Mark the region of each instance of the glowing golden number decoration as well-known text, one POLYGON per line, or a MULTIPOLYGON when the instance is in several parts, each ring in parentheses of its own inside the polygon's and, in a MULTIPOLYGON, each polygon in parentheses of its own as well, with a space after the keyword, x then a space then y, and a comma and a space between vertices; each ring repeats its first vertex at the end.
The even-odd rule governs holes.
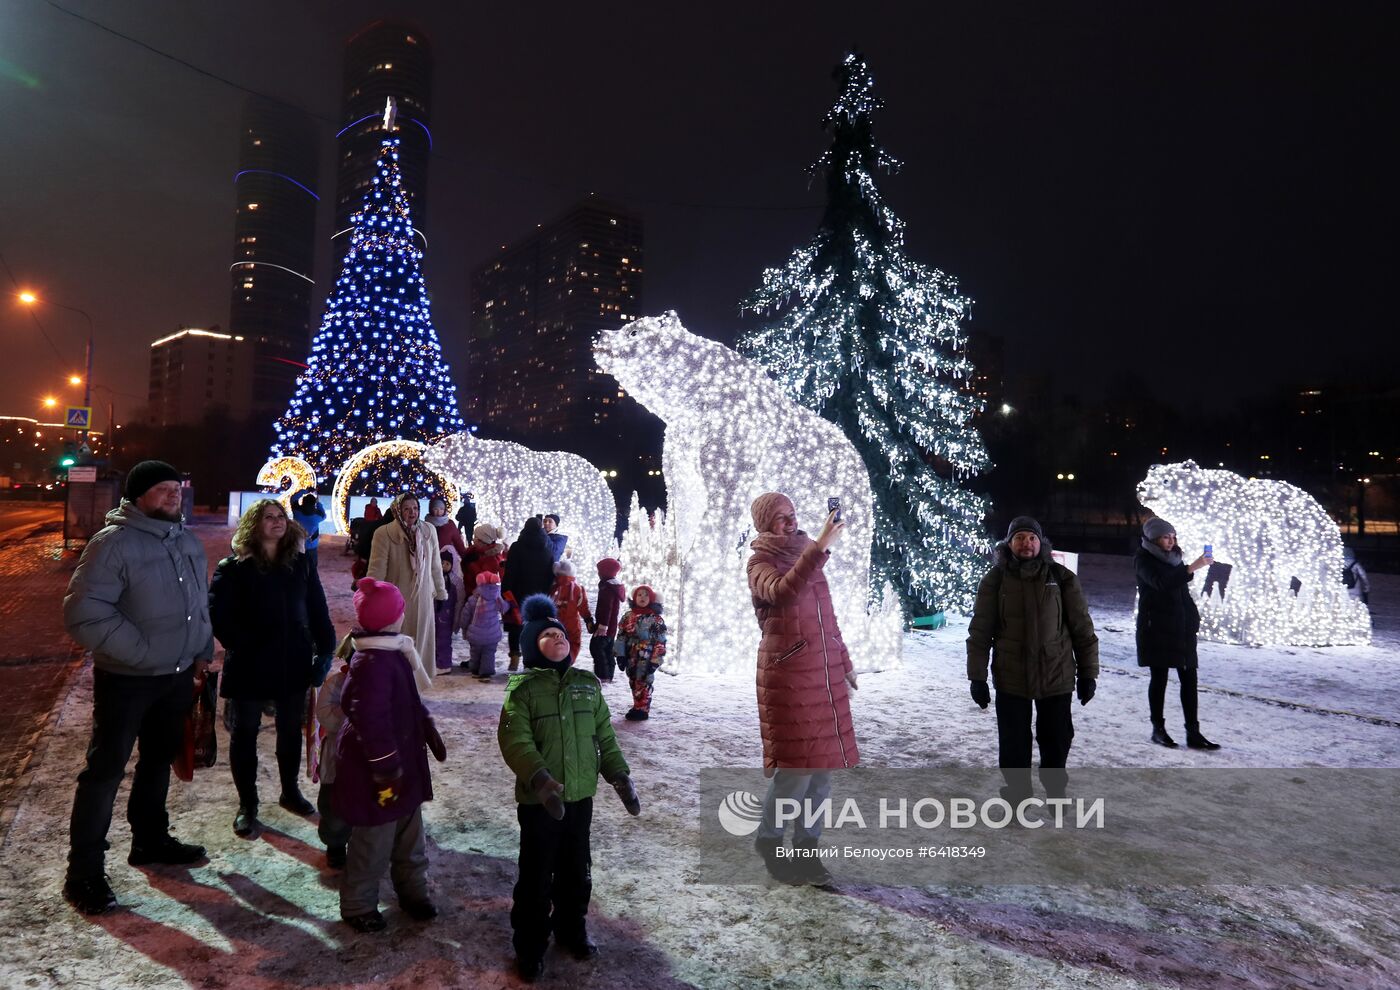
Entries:
POLYGON ((291 496, 296 493, 305 489, 315 490, 317 483, 315 472, 311 465, 301 458, 288 456, 275 458, 265 463, 256 477, 256 485, 277 489, 277 497, 290 517, 292 511, 291 496))
MULTIPOLYGON (((392 440, 378 443, 362 449, 347 460, 337 477, 332 496, 332 513, 337 532, 344 534, 349 532, 348 512, 351 490, 362 472, 372 470, 382 464, 401 464, 405 461, 416 461, 424 467, 425 473, 435 477, 441 492, 447 499, 449 519, 454 516, 462 500, 460 492, 454 481, 426 463, 423 457, 427 445, 413 441, 392 440)), ((390 493, 371 493, 394 497, 398 491, 390 493)), ((427 507, 423 506, 421 511, 426 515, 427 507)))

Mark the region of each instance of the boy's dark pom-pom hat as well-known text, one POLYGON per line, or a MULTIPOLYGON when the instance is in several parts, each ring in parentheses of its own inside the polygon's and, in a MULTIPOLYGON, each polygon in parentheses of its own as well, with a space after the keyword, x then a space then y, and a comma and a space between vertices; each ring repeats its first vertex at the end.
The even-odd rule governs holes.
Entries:
POLYGON ((524 621, 520 641, 523 661, 526 668, 554 666, 545 659, 538 648, 538 638, 547 628, 554 627, 567 633, 566 627, 559 621, 556 607, 550 596, 541 594, 528 596, 520 606, 521 616, 524 621))

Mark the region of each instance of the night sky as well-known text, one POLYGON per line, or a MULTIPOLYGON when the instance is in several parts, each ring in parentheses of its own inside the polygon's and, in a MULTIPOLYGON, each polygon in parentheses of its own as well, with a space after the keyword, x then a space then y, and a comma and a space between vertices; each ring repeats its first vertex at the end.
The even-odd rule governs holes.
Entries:
MULTIPOLYGON (((343 39, 376 16, 408 17, 429 34, 436 58, 426 274, 448 360, 460 368, 467 329, 467 271, 590 191, 638 210, 646 221, 645 312, 675 309, 694 331, 731 340, 739 325, 736 302, 815 228, 822 191, 803 171, 826 147, 819 121, 836 92, 830 71, 852 43, 865 52, 886 108, 876 120, 876 136, 906 167, 880 183, 917 259, 953 274, 976 303, 970 331, 1004 337, 1010 378, 1048 373, 1062 390, 1092 397, 1132 372, 1150 378, 1162 399, 1217 406, 1291 382, 1394 381, 1400 343, 1391 309, 1397 211, 1395 38, 1382 4, 629 4, 501 4, 244 1, 239 4, 0 0, 0 252, 22 285, 94 315, 98 331, 96 381, 118 391, 119 419, 145 401, 149 342, 179 326, 227 325, 238 120, 245 93, 204 72, 303 107, 323 120, 318 298, 331 289, 328 243, 343 39), (189 68, 65 13, 64 7, 194 65, 189 68)), ((83 322, 59 310, 42 315, 61 359, 13 300, 14 285, 0 268, 1 414, 38 415, 38 400, 82 364, 83 322)))

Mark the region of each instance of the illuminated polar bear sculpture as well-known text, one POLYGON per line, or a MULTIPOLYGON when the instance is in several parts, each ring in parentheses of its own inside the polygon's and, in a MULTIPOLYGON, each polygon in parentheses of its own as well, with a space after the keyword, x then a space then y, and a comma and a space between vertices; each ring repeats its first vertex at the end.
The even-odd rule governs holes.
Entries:
MULTIPOLYGON (((1350 598, 1342 581, 1342 544, 1338 527, 1313 497, 1295 486, 1279 481, 1246 478, 1225 470, 1204 469, 1191 461, 1151 467, 1137 491, 1140 502, 1177 527, 1178 541, 1189 562, 1209 543, 1216 561, 1231 566, 1226 587, 1198 601, 1201 613, 1201 638, 1234 644, 1316 646, 1370 643, 1371 633, 1369 610, 1360 602, 1350 598)), ((1202 582, 1191 585, 1199 596, 1202 582)))
POLYGON ((886 591, 884 608, 867 611, 872 519, 870 482, 861 458, 839 428, 790 400, 762 369, 727 346, 689 333, 673 312, 600 333, 594 346, 596 364, 666 424, 662 460, 667 496, 666 531, 676 541, 674 558, 679 564, 679 590, 666 605, 670 638, 668 655, 679 669, 753 671, 759 639, 745 572, 753 537, 750 504, 761 493, 781 490, 793 498, 801 528, 814 538, 825 519, 827 497, 840 497, 847 526, 824 569, 844 641, 857 670, 897 665, 902 645, 902 619, 893 591, 886 591))
POLYGON ((568 550, 579 580, 588 588, 591 579, 596 582, 595 563, 606 554, 617 528, 617 502, 598 468, 582 457, 567 452, 539 452, 515 443, 480 439, 467 431, 442 437, 423 452, 424 463, 452 480, 462 491, 474 494, 478 521, 502 526, 507 542, 513 541, 529 516, 555 512, 561 516, 560 531, 569 534, 568 550))

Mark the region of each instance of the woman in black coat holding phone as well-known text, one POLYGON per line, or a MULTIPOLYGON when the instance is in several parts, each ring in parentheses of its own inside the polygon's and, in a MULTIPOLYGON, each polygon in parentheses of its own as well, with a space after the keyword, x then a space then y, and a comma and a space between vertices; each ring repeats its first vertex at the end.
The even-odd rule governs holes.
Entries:
POLYGON ((1150 667, 1149 702, 1153 730, 1150 741, 1171 749, 1178 746, 1165 729, 1164 708, 1169 671, 1175 667, 1180 685, 1180 695, 1190 748, 1213 750, 1221 748, 1200 733, 1197 709, 1197 654, 1196 635, 1201 621, 1191 590, 1194 572, 1210 565, 1212 559, 1203 555, 1187 565, 1176 542, 1175 528, 1163 518, 1153 518, 1144 525, 1144 534, 1134 560, 1139 600, 1138 604, 1136 636, 1139 666, 1150 667))
POLYGON ((232 542, 234 554, 220 561, 209 588, 210 610, 214 633, 225 651, 220 691, 233 715, 229 761, 240 802, 233 830, 241 837, 252 838, 258 833, 257 738, 265 702, 275 704, 276 752, 281 782, 280 805, 298 815, 310 816, 316 809, 301 793, 298 785, 302 743, 302 721, 308 687, 319 682, 335 648, 335 632, 317 572, 302 548, 303 531, 289 518, 280 502, 263 498, 243 513, 232 542))

